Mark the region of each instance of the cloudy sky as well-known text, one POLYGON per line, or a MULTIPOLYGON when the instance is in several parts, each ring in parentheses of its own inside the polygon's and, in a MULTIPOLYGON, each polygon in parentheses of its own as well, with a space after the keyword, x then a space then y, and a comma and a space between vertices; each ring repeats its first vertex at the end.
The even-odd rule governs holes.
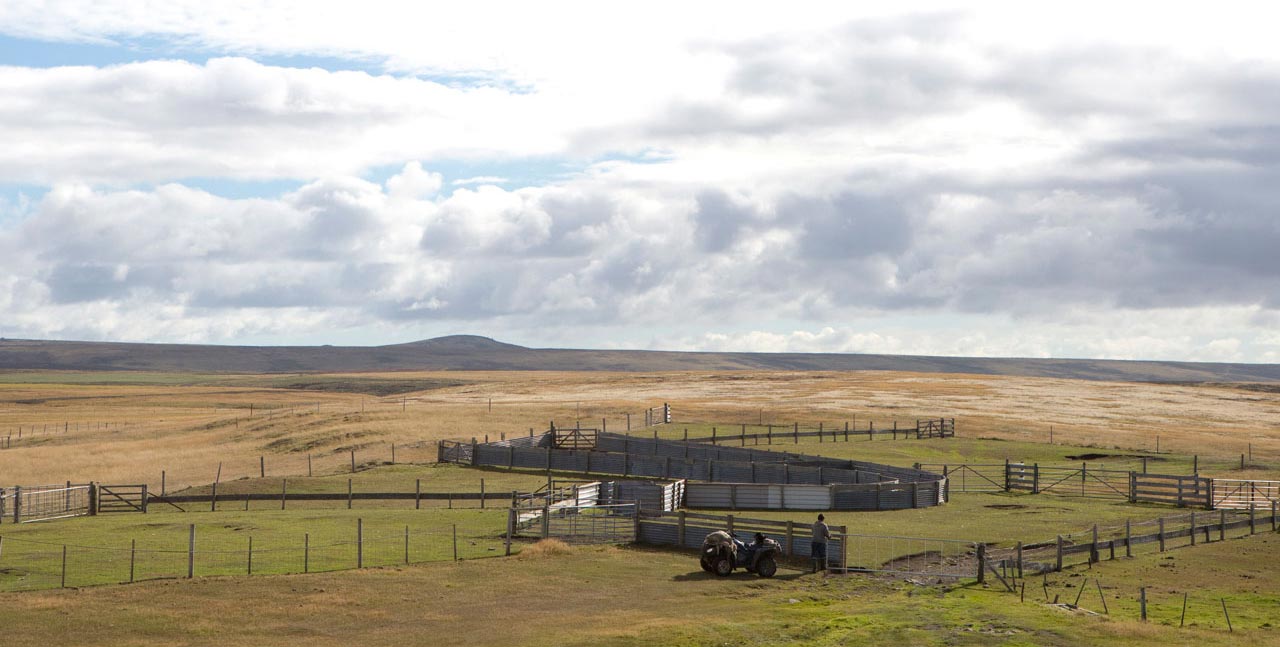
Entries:
POLYGON ((979 12, 948 3, 867 3, 895 9, 867 11, 805 3, 530 3, 109 2, 0 2, 0 337, 268 344, 383 344, 465 332, 533 346, 1081 357, 1280 362, 1280 42, 1272 33, 1280 18, 1233 2, 1125 8, 1125 3, 985 3, 979 12))

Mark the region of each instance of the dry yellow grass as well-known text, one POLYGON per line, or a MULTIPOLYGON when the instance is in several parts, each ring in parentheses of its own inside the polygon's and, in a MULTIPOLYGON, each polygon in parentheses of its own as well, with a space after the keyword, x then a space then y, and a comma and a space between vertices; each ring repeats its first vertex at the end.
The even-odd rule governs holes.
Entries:
POLYGON ((556 539, 544 539, 522 549, 518 556, 523 559, 532 559, 549 557, 568 554, 572 552, 572 547, 563 541, 556 539))
MULTIPOLYGON (((400 462, 433 460, 435 440, 520 434, 580 419, 595 426, 603 417, 610 430, 624 430, 628 411, 637 427, 642 408, 670 401, 677 421, 784 424, 875 420, 879 424, 933 416, 956 417, 962 436, 1045 441, 1051 424, 1059 443, 1151 449, 1158 434, 1162 450, 1230 456, 1251 450, 1256 461, 1280 459, 1280 395, 1218 386, 1187 386, 968 375, 933 375, 890 372, 721 372, 715 373, 431 372, 346 376, 353 380, 382 377, 461 380, 465 385, 389 397, 245 386, 183 385, 182 375, 160 384, 59 384, 59 374, 40 374, 40 384, 13 380, 0 384, 0 437, 24 428, 23 439, 0 453, 0 482, 25 483, 91 480, 158 484, 163 469, 170 489, 212 481, 221 463, 223 480, 258 475, 260 455, 266 457, 268 475, 306 474, 308 453, 317 473, 347 467, 353 449, 359 463, 389 459, 393 442, 400 462)), ((85 382, 84 374, 67 374, 66 382, 85 382)))

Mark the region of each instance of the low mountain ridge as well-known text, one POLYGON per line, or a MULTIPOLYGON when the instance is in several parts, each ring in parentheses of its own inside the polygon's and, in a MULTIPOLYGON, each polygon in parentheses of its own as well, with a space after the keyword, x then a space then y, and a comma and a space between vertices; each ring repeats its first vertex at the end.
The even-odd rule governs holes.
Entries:
POLYGON ((705 370, 847 371, 874 370, 1151 382, 1280 382, 1280 364, 1256 364, 1076 359, 982 358, 826 353, 767 353, 560 349, 534 349, 473 335, 456 335, 399 344, 369 347, 319 346, 235 346, 0 339, 0 370, 148 371, 214 373, 368 372, 416 370, 531 370, 640 372, 705 370))

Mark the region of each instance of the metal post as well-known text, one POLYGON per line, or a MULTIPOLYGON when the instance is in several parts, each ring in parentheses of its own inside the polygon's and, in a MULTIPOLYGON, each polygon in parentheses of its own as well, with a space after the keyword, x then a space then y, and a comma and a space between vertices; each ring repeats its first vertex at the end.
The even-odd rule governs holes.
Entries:
POLYGON ((452 535, 453 557, 453 561, 458 561, 457 540, 456 524, 452 524, 452 535))
POLYGON ((357 568, 363 568, 363 536, 362 519, 358 517, 357 522, 357 568))
POLYGON ((304 573, 309 573, 309 533, 304 533, 304 573))
POLYGON ((188 567, 187 576, 189 579, 194 577, 195 536, 195 524, 190 524, 189 531, 188 567))

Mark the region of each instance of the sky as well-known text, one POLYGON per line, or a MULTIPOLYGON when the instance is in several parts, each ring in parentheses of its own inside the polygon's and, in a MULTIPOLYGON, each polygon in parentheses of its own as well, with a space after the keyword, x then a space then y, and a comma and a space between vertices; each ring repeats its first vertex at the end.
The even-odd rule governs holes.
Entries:
POLYGON ((452 334, 477 334, 534 347, 820 352, 1280 362, 1280 44, 1267 3, 680 3, 183 2, 7 1, 0 3, 0 337, 190 343, 382 345, 452 334))

